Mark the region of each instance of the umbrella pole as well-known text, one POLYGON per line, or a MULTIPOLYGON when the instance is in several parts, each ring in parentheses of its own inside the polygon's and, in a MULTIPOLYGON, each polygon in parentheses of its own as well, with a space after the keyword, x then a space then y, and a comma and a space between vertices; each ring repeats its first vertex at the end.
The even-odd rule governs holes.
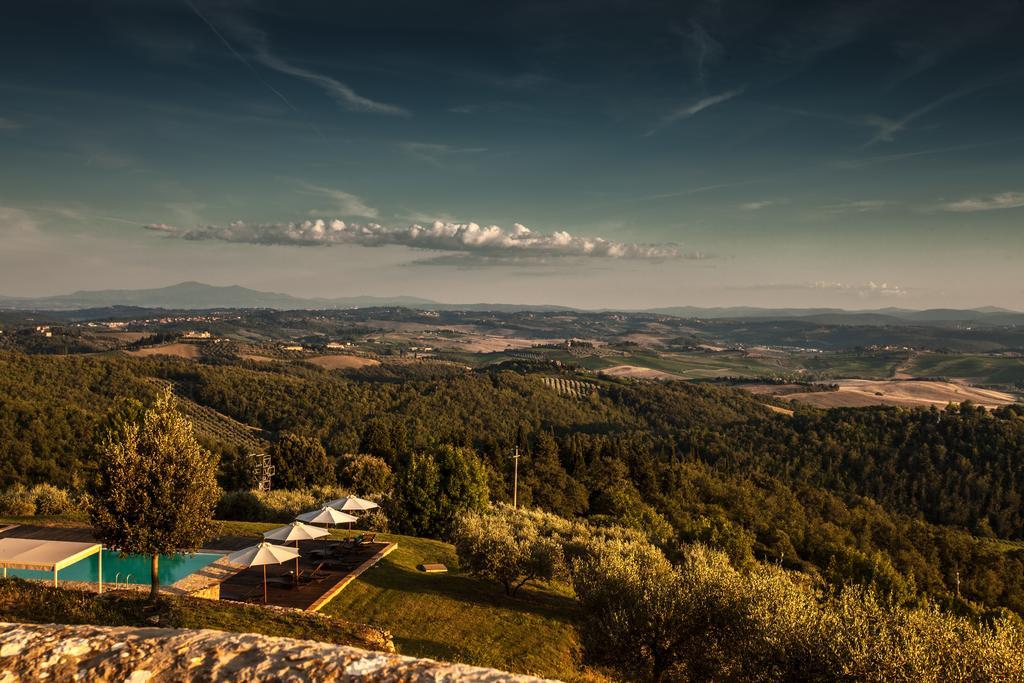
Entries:
POLYGON ((268 601, 267 594, 267 582, 266 565, 263 565, 263 576, 264 598, 264 602, 266 605, 268 601))
MULTIPOLYGON (((299 561, 300 555, 297 554, 295 560, 295 571, 294 580, 297 585, 299 581, 299 561)), ((299 549, 299 541, 297 540, 295 541, 297 553, 299 549)))

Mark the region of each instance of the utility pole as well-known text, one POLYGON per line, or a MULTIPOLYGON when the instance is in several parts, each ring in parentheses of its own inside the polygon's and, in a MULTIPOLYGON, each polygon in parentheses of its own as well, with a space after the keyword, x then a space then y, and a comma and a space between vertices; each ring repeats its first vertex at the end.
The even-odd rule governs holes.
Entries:
POLYGON ((513 456, 514 464, 514 480, 513 501, 514 509, 517 509, 518 476, 518 460, 520 456, 518 446, 515 449, 515 455, 513 456))

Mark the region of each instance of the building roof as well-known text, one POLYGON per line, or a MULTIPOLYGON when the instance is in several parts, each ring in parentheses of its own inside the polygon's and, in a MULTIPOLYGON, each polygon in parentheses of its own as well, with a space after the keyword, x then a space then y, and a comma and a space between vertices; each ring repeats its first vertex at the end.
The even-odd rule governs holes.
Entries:
POLYGON ((6 537, 0 539, 0 567, 35 570, 59 570, 101 551, 102 547, 99 543, 89 543, 6 537))

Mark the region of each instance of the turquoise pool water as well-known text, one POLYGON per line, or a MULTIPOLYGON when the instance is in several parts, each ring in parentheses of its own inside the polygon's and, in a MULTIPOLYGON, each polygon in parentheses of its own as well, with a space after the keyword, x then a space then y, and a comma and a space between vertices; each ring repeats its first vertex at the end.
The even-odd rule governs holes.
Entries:
MULTIPOLYGON (((139 555, 119 556, 118 552, 110 550, 102 550, 103 583, 126 582, 147 585, 150 581, 150 557, 139 555)), ((159 577, 162 585, 169 585, 197 571, 221 557, 220 555, 207 553, 187 554, 161 555, 159 563, 159 577)), ((97 582, 99 555, 93 555, 59 571, 58 577, 59 581, 72 581, 97 582)), ((44 571, 8 569, 8 575, 31 579, 52 580, 52 572, 44 571)))

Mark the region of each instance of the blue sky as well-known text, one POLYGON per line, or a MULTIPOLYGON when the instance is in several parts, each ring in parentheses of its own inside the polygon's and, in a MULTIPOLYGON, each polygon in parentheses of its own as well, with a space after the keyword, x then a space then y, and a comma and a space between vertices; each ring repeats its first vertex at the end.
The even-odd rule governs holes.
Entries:
POLYGON ((673 305, 839 306, 844 308, 1024 305, 1024 10, 1020 2, 556 2, 519 3, 193 2, 33 2, 6 9, 0 40, 0 295, 44 295, 78 289, 160 286, 188 279, 321 296, 410 294, 454 302, 492 301, 606 307, 673 305))

